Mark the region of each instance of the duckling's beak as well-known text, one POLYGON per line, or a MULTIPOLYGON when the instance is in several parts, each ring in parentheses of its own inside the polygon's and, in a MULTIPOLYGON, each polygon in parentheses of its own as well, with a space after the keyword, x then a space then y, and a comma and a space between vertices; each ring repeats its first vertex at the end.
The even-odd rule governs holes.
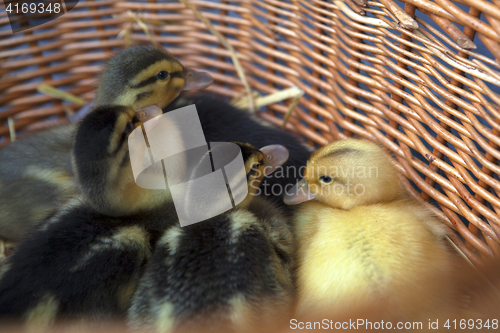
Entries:
POLYGON ((185 81, 185 84, 183 90, 192 90, 203 89, 209 86, 214 82, 210 74, 206 72, 197 71, 189 68, 185 68, 183 73, 183 77, 185 81))
POLYGON ((156 124, 159 120, 158 116, 163 114, 163 113, 162 109, 155 105, 152 105, 145 107, 136 111, 135 113, 138 120, 150 129, 151 128, 156 124))
POLYGON ((285 190, 284 203, 288 205, 293 205, 308 201, 316 198, 315 195, 310 192, 309 186, 306 180, 302 179, 294 186, 288 191, 285 190))
POLYGON ((264 177, 272 173, 285 163, 288 159, 289 155, 287 148, 281 145, 271 145, 260 148, 260 150, 264 155, 264 177))

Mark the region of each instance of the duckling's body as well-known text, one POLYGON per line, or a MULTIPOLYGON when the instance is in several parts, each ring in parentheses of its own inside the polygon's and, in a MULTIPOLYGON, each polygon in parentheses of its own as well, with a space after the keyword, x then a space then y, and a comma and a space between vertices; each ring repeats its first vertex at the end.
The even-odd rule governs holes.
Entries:
POLYGON ((130 304, 130 299, 140 275, 141 270, 150 254, 150 238, 144 226, 128 220, 105 217, 86 205, 79 204, 74 207, 68 207, 66 212, 54 219, 42 230, 37 230, 21 244, 15 253, 8 259, 6 269, 0 280, 0 319, 25 320, 30 325, 48 325, 59 319, 110 319, 123 316, 130 304))
POLYGON ((388 203, 358 206, 349 210, 335 209, 314 201, 304 203, 297 213, 297 237, 300 241, 300 268, 298 272, 299 304, 298 312, 311 314, 316 309, 331 311, 331 315, 342 314, 373 308, 379 310, 383 307, 385 312, 379 315, 390 318, 393 313, 409 316, 425 313, 430 316, 449 302, 449 298, 443 296, 443 288, 448 283, 453 266, 453 259, 442 239, 446 232, 437 222, 432 231, 425 222, 434 223, 436 218, 412 200, 398 200, 388 203))
MULTIPOLYGON (((60 206, 78 193, 70 156, 76 124, 67 124, 32 136, 14 143, 0 150, 0 238, 17 241, 21 240, 27 231, 55 212, 60 206)), ((163 108, 169 104, 182 90, 204 88, 212 82, 208 74, 184 68, 180 63, 164 50, 149 46, 133 46, 121 51, 108 62, 101 76, 97 92, 96 105, 121 105, 131 107, 134 111, 153 105, 163 108)))
POLYGON ((313 197, 317 200, 305 202, 298 207, 295 219, 296 233, 299 245, 299 259, 297 275, 298 295, 298 315, 311 317, 325 315, 341 318, 353 318, 358 315, 371 315, 385 320, 408 319, 428 319, 446 313, 454 299, 453 278, 456 262, 453 254, 445 242, 446 228, 425 206, 407 195, 398 180, 397 173, 388 156, 375 144, 359 140, 350 139, 334 143, 313 154, 307 165, 304 180, 298 186, 306 193, 286 195, 285 202, 293 204, 313 197))
MULTIPOLYGON (((41 133, 31 139, 22 140, 0 150, 0 170, 5 170, 0 176, 0 194, 8 193, 0 197, 1 214, 5 218, 0 219, 0 237, 15 240, 21 240, 27 230, 40 223, 43 218, 54 213, 61 204, 74 196, 77 185, 70 162, 70 149, 76 125, 72 124, 41 133), (23 172, 39 161, 44 161, 43 170, 34 174, 55 174, 60 176, 54 179, 55 185, 39 180, 39 176, 32 177, 33 172, 23 172), (67 133, 58 140, 51 139, 59 132, 67 133), (48 143, 47 149, 37 142, 48 143), (25 142, 30 144, 30 149, 24 149, 25 142), (60 184, 57 179, 65 179, 60 184), (16 159, 9 157, 16 155, 16 159)), ((257 146, 262 146, 275 143, 285 145, 290 150, 290 158, 282 168, 263 180, 261 188, 262 194, 280 205, 287 185, 293 184, 300 178, 301 170, 310 154, 307 148, 293 135, 273 126, 267 126, 244 111, 233 107, 220 98, 212 94, 184 94, 163 111, 167 112, 184 106, 194 104, 196 105, 206 140, 210 142, 223 142, 234 141, 249 142, 257 146)))
MULTIPOLYGON (((254 197, 257 187, 249 186, 250 196, 234 209, 208 220, 184 227, 174 226, 166 229, 157 244, 133 300, 133 304, 129 311, 129 320, 131 327, 139 331, 172 332, 273 332, 288 321, 293 311, 294 292, 292 275, 295 251, 294 239, 285 215, 275 204, 261 197, 254 197)), ((249 158, 245 158, 248 184, 252 183, 254 175, 249 172, 249 158)))

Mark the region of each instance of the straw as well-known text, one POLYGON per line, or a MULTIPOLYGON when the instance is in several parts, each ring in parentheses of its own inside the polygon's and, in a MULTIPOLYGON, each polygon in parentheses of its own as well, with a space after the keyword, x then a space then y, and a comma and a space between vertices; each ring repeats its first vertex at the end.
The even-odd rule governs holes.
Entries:
POLYGON ((255 104, 253 98, 251 89, 245 75, 244 70, 239 61, 236 53, 233 47, 221 33, 219 33, 206 17, 203 16, 201 12, 197 9, 195 5, 186 0, 180 0, 186 7, 192 11, 197 18, 205 24, 208 29, 231 54, 231 58, 235 67, 237 74, 241 81, 247 93, 248 98, 249 102, 249 111, 253 113, 255 110, 255 104))
MULTIPOLYGON (((282 126, 285 127, 293 111, 299 102, 301 97, 304 95, 304 91, 298 87, 294 86, 265 96, 260 96, 255 99, 255 106, 258 108, 281 102, 288 99, 292 98, 292 100, 285 115, 282 126)), ((243 108, 248 106, 248 97, 245 97, 238 100, 233 98, 232 104, 239 108, 243 108)))
POLYGON ((16 140, 16 133, 14 121, 12 117, 8 117, 7 122, 8 120, 8 125, 10 137, 11 142, 15 142, 16 140))
POLYGON ((116 18, 121 18, 130 21, 130 22, 126 24, 124 29, 118 34, 117 38, 124 38, 126 45, 129 46, 133 44, 130 37, 134 21, 146 34, 150 40, 154 45, 159 46, 159 44, 153 37, 147 25, 138 17, 136 13, 132 12, 131 10, 127 10, 124 15, 115 15, 116 18))
POLYGON ((61 90, 54 87, 50 85, 42 84, 37 87, 37 91, 39 92, 47 95, 53 97, 79 105, 84 105, 88 102, 86 100, 70 93, 61 90))

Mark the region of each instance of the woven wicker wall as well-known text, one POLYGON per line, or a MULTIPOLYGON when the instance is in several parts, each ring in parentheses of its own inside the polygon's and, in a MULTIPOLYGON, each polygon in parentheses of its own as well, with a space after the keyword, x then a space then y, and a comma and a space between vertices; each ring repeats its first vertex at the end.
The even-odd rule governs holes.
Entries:
MULTIPOLYGON (((289 130, 302 134, 311 145, 321 145, 346 136, 358 136, 379 142, 392 151, 411 191, 432 204, 437 214, 455 231, 450 237, 476 265, 494 256, 500 259, 500 201, 497 195, 499 190, 500 126, 500 1, 464 0, 406 0, 401 3, 390 0, 368 1, 364 0, 324 1, 319 0, 287 1, 270 0, 206 1, 191 1, 234 46, 253 89, 265 95, 295 85, 306 91, 287 126, 289 130)), ((10 143, 8 117, 19 135, 66 122, 66 113, 79 107, 39 93, 36 88, 42 83, 52 85, 89 100, 93 97, 96 80, 104 59, 126 43, 116 36, 129 25, 133 43, 149 41, 149 37, 127 12, 131 11, 148 26, 154 38, 188 66, 207 69, 217 81, 211 90, 230 96, 238 95, 243 89, 227 51, 192 13, 177 1, 80 1, 76 8, 53 22, 13 35, 9 27, 5 11, 0 13, 0 146, 10 143)), ((287 108, 286 102, 270 106, 262 117, 280 125, 287 108)))

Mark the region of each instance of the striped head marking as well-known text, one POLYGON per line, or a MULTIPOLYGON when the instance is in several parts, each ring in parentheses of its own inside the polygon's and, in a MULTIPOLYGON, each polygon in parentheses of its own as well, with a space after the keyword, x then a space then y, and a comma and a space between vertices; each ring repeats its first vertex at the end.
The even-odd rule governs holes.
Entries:
POLYGON ((163 49, 151 46, 132 46, 116 54, 108 63, 101 77, 97 93, 97 105, 109 104, 130 106, 136 111, 147 106, 155 105, 163 109, 184 90, 195 89, 202 89, 212 84, 212 78, 208 74, 184 68, 181 63, 163 49))

